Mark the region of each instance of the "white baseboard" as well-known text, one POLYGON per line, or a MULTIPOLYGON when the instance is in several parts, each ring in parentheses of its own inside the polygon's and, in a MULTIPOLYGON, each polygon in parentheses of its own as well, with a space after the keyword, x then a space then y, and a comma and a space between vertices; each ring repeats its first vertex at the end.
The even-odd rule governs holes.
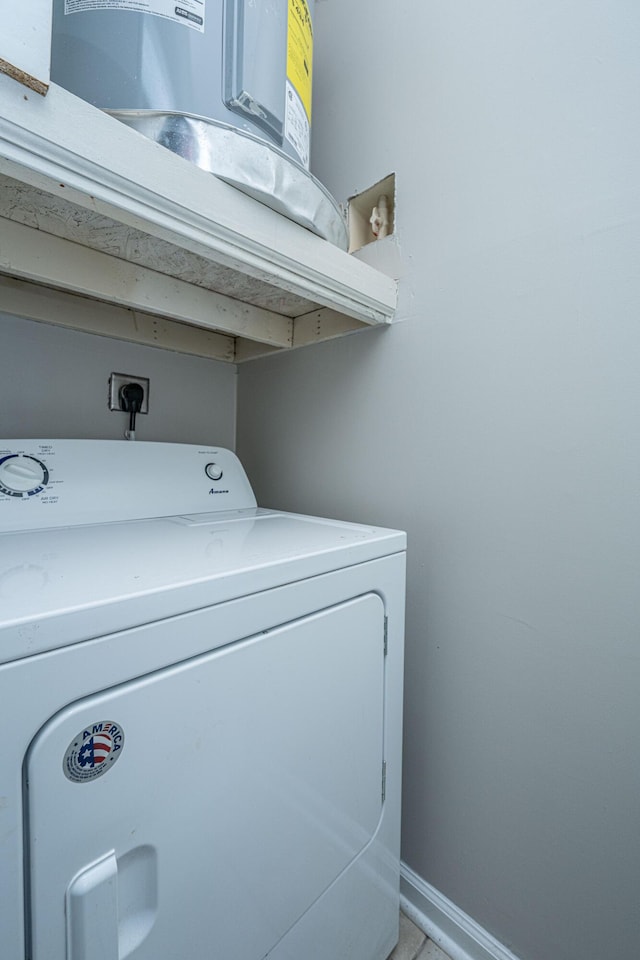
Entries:
POLYGON ((443 895, 414 872, 403 862, 401 866, 400 902, 403 912, 421 929, 453 960, 519 960, 516 956, 477 923, 443 895))

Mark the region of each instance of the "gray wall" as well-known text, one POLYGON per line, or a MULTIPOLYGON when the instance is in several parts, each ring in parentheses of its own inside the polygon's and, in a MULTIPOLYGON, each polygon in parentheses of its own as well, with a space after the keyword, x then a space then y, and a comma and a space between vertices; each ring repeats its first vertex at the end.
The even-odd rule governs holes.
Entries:
POLYGON ((640 8, 635 0, 458 0, 403 4, 353 0, 317 4, 314 118, 315 173, 342 199, 396 170, 398 236, 404 267, 397 325, 240 368, 238 446, 263 504, 401 527, 409 532, 403 853, 409 866, 525 960, 583 960, 637 956, 640 931, 640 784, 638 754, 640 675, 638 552, 640 392, 638 122, 640 8))
POLYGON ((111 371, 150 378, 150 414, 137 417, 137 440, 219 444, 233 449, 235 444, 235 407, 236 375, 234 366, 92 335, 0 314, 0 437, 42 437, 122 439, 129 420, 125 414, 109 411, 107 404, 108 381, 111 371))

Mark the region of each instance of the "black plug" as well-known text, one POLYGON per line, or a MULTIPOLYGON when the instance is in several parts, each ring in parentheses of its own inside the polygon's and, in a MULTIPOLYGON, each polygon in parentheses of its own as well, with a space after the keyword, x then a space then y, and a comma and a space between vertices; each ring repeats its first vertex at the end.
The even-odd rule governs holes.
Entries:
POLYGON ((119 395, 122 409, 130 414, 129 421, 129 429, 125 433, 125 437, 130 440, 135 440, 135 426, 136 416, 140 411, 144 397, 144 391, 141 385, 135 382, 131 382, 120 386, 119 395))

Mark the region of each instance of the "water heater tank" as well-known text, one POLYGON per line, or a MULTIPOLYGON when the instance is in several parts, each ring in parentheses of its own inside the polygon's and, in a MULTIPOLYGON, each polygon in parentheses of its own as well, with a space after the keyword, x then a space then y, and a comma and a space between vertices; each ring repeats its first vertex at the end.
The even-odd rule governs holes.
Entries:
POLYGON ((347 245, 346 225, 336 202, 309 171, 313 41, 312 0, 54 0, 51 80, 166 147, 345 249, 347 245))

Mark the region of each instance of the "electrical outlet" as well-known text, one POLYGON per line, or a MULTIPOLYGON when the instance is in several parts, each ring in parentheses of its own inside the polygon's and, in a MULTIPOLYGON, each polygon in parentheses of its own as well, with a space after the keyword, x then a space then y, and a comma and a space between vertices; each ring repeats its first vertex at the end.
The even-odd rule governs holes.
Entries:
POLYGON ((131 383, 139 384, 142 388, 144 393, 140 414, 147 414, 149 410, 149 390, 150 380, 147 378, 117 373, 111 373, 109 380, 108 403, 110 411, 123 411, 123 408, 120 397, 120 388, 125 385, 131 383))

